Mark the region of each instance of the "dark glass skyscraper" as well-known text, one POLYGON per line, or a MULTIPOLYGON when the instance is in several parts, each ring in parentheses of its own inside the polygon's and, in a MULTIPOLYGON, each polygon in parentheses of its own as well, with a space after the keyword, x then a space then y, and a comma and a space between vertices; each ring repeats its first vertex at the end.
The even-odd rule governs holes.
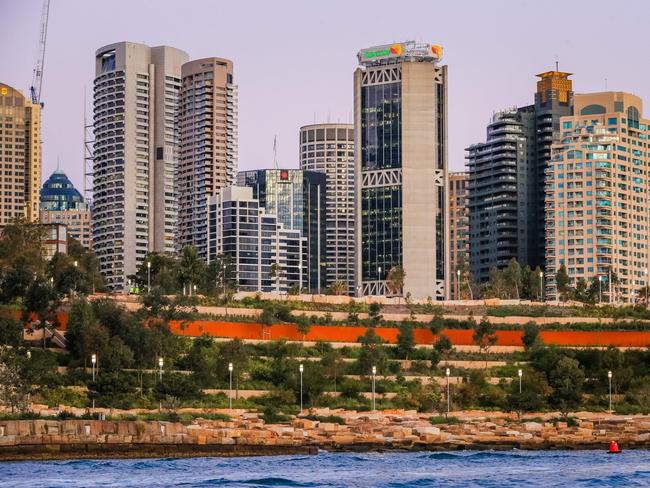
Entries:
POLYGON ((259 201, 260 206, 265 208, 267 213, 276 215, 278 222, 283 224, 285 229, 298 230, 307 238, 307 251, 304 266, 309 272, 303 274, 303 286, 313 293, 324 292, 326 284, 326 175, 318 172, 293 169, 269 169, 239 172, 236 185, 253 187, 253 198, 259 201))

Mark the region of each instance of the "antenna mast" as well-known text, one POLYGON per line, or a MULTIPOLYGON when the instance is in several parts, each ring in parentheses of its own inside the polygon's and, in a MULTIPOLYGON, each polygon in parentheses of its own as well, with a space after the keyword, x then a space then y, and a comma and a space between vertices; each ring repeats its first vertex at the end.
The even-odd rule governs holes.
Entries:
POLYGON ((32 103, 37 104, 41 104, 41 95, 42 83, 44 64, 46 43, 49 14, 50 0, 44 0, 42 10, 39 43, 39 48, 37 60, 34 70, 32 83, 30 87, 30 91, 32 103))
POLYGON ((83 181, 83 196, 87 205, 90 206, 93 194, 93 174, 94 152, 93 148, 94 144, 94 128, 93 124, 87 122, 86 93, 84 89, 84 126, 83 130, 84 134, 84 157, 83 164, 84 168, 83 181))

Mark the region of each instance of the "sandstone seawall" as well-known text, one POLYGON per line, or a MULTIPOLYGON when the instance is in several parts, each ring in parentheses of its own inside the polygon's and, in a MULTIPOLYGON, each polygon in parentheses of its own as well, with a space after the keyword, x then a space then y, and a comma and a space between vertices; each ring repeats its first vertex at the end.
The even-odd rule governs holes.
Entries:
POLYGON ((300 454, 316 454, 320 448, 328 451, 413 450, 505 450, 515 448, 533 450, 562 449, 606 449, 610 440, 616 439, 623 449, 650 448, 650 416, 610 416, 596 417, 592 414, 578 419, 576 426, 569 426, 564 422, 550 422, 541 420, 517 421, 511 418, 491 418, 483 417, 466 418, 458 424, 431 425, 427 416, 410 411, 396 411, 376 413, 344 412, 340 411, 324 412, 320 408, 319 415, 334 414, 344 420, 344 424, 296 418, 289 424, 265 424, 256 413, 238 412, 228 421, 197 419, 190 424, 156 421, 44 420, 0 421, 0 461, 87 458, 229 456, 300 454))

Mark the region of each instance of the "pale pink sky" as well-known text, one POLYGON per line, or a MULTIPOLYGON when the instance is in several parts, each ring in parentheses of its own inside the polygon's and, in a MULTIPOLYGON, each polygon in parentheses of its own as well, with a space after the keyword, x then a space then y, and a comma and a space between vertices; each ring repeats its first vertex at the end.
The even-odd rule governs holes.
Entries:
MULTIPOLYGON (((42 98, 45 103, 43 135, 44 147, 44 180, 56 166, 58 161, 80 189, 82 184, 83 98, 87 88, 89 102, 94 72, 94 51, 102 45, 125 40, 177 47, 188 52, 191 58, 218 56, 234 60, 235 80, 239 87, 239 169, 269 167, 272 163, 274 134, 278 136, 280 165, 297 167, 299 126, 315 122, 350 122, 352 111, 352 77, 359 48, 409 39, 443 45, 445 62, 449 67, 449 168, 464 169, 464 147, 484 139, 485 126, 494 110, 532 103, 536 74, 553 68, 557 55, 561 70, 572 72, 576 92, 597 91, 608 89, 635 92, 645 100, 650 99, 650 28, 650 1, 522 0, 385 1, 329 0, 324 1, 168 0, 52 0, 42 98)), ((36 56, 42 0, 0 0, 0 80, 28 92, 36 56)))

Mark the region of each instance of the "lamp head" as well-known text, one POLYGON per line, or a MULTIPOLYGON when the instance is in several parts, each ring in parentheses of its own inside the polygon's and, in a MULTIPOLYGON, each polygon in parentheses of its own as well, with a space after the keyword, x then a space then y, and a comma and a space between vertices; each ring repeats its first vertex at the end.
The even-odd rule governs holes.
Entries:
POLYGON ((612 371, 608 371, 608 378, 610 378, 611 380, 612 376, 612 371))
POLYGON ((92 354, 91 359, 91 361, 93 365, 96 364, 97 357, 96 354, 92 354))
POLYGON ((450 368, 446 368, 445 374, 448 378, 450 375, 450 368))
POLYGON ((228 364, 228 368, 229 372, 232 372, 233 370, 233 364, 232 362, 228 364))
POLYGON ((299 366, 299 370, 301 374, 304 370, 304 367, 302 363, 299 366))
POLYGON ((164 361, 162 357, 159 357, 158 363, 161 368, 163 367, 164 361))
POLYGON ((518 369, 518 376, 521 377, 522 377, 523 373, 522 369, 518 369))
POLYGON ((376 366, 372 366, 372 374, 375 375, 377 370, 376 366))

